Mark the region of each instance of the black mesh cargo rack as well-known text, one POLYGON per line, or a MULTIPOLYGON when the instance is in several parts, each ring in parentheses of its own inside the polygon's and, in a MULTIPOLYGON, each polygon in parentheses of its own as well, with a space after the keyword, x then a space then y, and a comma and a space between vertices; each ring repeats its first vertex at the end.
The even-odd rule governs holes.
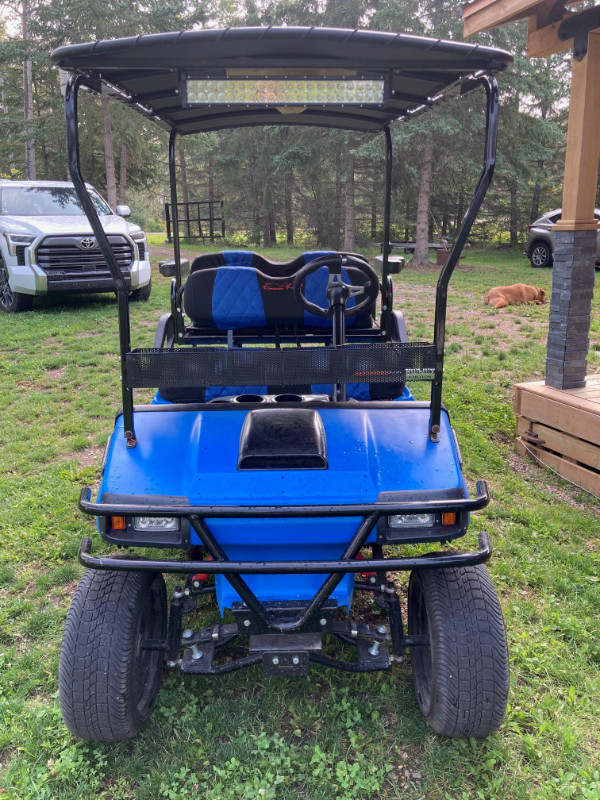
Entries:
POLYGON ((426 343, 388 343, 384 344, 352 345, 341 348, 329 347, 288 347, 278 348, 256 347, 231 348, 219 347, 183 347, 168 349, 135 349, 126 355, 127 383, 130 388, 171 388, 209 386, 245 386, 352 383, 384 383, 434 379, 436 356, 435 345, 426 343))

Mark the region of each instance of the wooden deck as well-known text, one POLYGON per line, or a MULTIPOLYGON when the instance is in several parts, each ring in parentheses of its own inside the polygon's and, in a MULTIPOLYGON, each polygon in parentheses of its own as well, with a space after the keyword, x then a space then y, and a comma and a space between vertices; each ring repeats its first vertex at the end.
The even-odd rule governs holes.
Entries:
POLYGON ((514 405, 517 421, 516 452, 521 455, 530 455, 562 476, 596 496, 600 498, 600 375, 587 376, 585 387, 569 390, 558 390, 547 386, 542 382, 517 384, 514 405))

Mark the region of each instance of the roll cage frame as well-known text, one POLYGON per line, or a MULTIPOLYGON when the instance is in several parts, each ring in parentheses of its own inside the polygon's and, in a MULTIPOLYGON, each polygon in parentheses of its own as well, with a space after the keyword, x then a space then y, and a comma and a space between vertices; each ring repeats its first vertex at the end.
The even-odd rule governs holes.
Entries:
MULTIPOLYGON (((499 102, 497 81, 493 75, 478 73, 459 81, 444 94, 408 113, 400 122, 416 117, 454 95, 463 95, 483 86, 486 96, 486 121, 483 169, 473 196, 437 281, 434 325, 435 367, 432 380, 429 437, 432 442, 438 441, 442 403, 444 352, 448 285, 492 178, 495 166, 499 102)), ((129 446, 135 446, 133 387, 128 380, 128 356, 131 352, 130 322, 128 290, 94 206, 85 189, 85 182, 81 174, 78 128, 78 93, 83 88, 102 94, 102 85, 98 79, 82 74, 70 77, 66 87, 65 100, 69 173, 114 280, 118 303, 119 341, 124 429, 129 446)), ((392 312, 388 282, 389 270, 393 153, 392 138, 389 123, 382 127, 385 138, 385 194, 383 232, 384 236, 381 290, 382 309, 381 322, 381 339, 389 342, 392 312)), ((177 305, 177 298, 182 285, 175 151, 178 130, 172 127, 169 138, 169 167, 175 270, 172 291, 172 311, 175 321, 175 335, 181 340, 184 332, 183 312, 177 305)), ((128 98, 112 87, 110 92, 127 104, 128 98)))

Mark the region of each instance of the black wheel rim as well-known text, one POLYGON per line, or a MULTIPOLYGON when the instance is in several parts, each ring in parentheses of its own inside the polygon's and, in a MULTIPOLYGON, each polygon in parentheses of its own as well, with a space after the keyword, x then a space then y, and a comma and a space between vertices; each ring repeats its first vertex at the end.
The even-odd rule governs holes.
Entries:
POLYGON ((431 645, 432 639, 425 595, 420 577, 411 579, 409 594, 409 634, 427 636, 427 644, 411 647, 411 658, 414 681, 420 707, 424 715, 428 714, 432 701, 432 658, 431 645))
POLYGON ((154 701, 156 690, 156 684, 160 677, 164 655, 162 651, 152 650, 145 647, 146 642, 153 640, 160 640, 165 638, 164 614, 161 605, 161 596, 160 589, 156 580, 148 587, 143 605, 139 617, 137 631, 137 644, 132 677, 133 687, 133 696, 138 712, 142 716, 146 716, 154 701))
POLYGON ((4 265, 0 265, 0 306, 3 308, 8 309, 12 306, 14 298, 12 290, 10 289, 7 269, 4 265))

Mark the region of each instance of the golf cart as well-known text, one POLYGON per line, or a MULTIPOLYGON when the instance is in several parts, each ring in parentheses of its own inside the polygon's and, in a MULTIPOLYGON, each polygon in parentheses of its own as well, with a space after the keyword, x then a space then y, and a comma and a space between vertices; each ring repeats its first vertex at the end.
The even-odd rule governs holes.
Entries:
POLYGON ((410 650, 417 700, 432 729, 445 736, 483 737, 496 730, 504 718, 508 688, 507 646, 500 603, 483 564, 492 555, 488 535, 480 531, 477 550, 438 548, 466 534, 470 515, 490 501, 484 480, 469 494, 457 441, 442 401, 447 286, 493 174, 499 97, 493 74, 513 62, 509 53, 477 45, 359 30, 284 27, 189 31, 61 47, 52 60, 70 73, 65 96, 70 174, 112 274, 118 297, 122 406, 106 450, 101 483, 95 502, 88 487, 81 492, 80 510, 95 517, 103 540, 120 548, 164 548, 177 551, 172 557, 93 556, 89 537, 82 541, 79 560, 87 567, 67 617, 60 660, 59 693, 64 722, 75 735, 90 740, 118 740, 134 736, 151 715, 164 664, 185 674, 220 675, 258 664, 268 676, 307 676, 312 663, 353 672, 388 670, 410 650), (312 125, 383 134, 386 150, 384 241, 390 243, 392 163, 391 124, 412 119, 441 101, 482 88, 487 118, 482 175, 437 285, 433 343, 409 342, 402 314, 394 308, 388 246, 384 246, 381 279, 361 255, 331 251, 306 252, 283 264, 246 250, 200 255, 189 268, 180 256, 175 158, 176 137, 228 128, 264 125, 312 125), (163 274, 172 274, 171 309, 160 318, 153 347, 131 349, 128 291, 80 174, 77 101, 80 89, 111 95, 168 130, 175 259, 160 266, 163 274), (203 627, 194 614, 199 597, 214 595, 222 621, 203 627), (381 610, 374 623, 352 616, 353 596, 367 596, 381 610), (410 571, 406 629, 394 572, 410 571), (410 388, 416 380, 431 382, 430 401, 414 401, 410 388), (157 390, 153 403, 134 406, 134 389, 157 390), (183 576, 167 604, 165 573, 183 576), (423 545, 402 555, 403 545, 423 545))

